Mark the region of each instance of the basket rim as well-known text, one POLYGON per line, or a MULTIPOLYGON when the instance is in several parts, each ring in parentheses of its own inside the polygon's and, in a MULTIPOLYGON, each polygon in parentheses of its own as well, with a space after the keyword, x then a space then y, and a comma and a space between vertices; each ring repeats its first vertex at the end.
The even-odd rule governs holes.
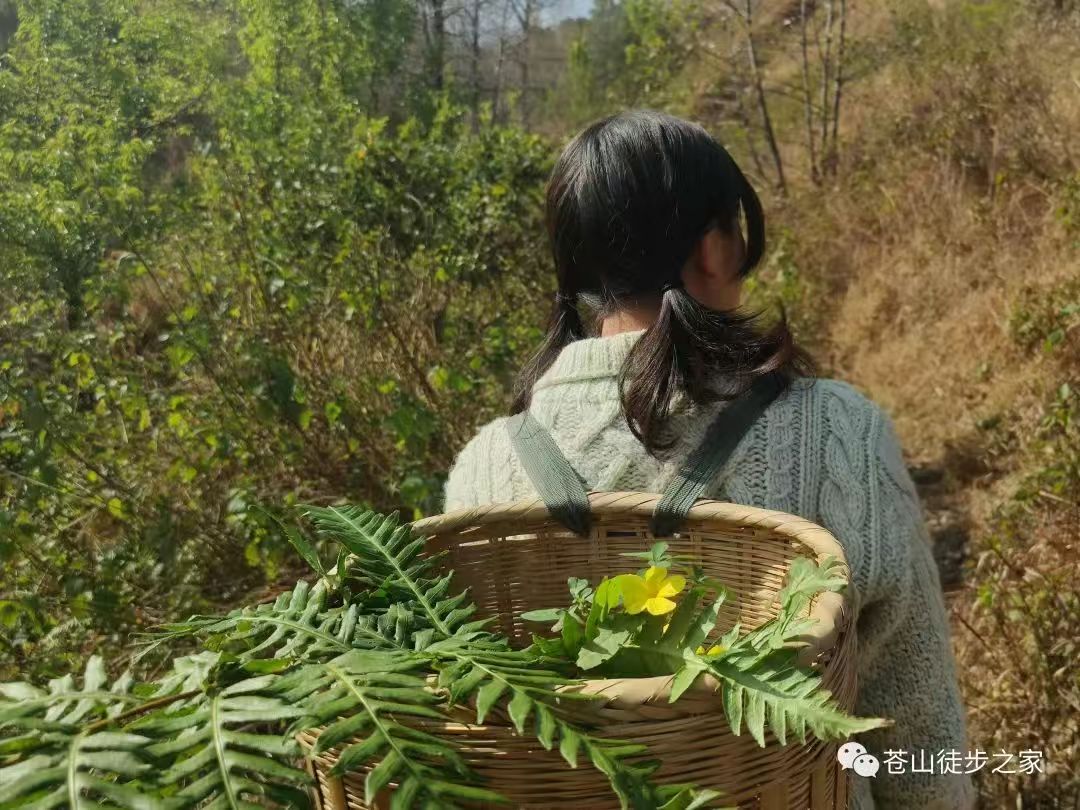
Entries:
MULTIPOLYGON (((706 528, 711 524, 765 529, 801 544, 812 552, 819 563, 830 555, 842 564, 837 572, 848 581, 842 593, 824 593, 816 599, 808 616, 817 620, 812 629, 798 639, 807 643, 799 656, 800 663, 808 664, 836 645, 841 634, 853 623, 859 599, 844 550, 834 536, 825 528, 806 519, 788 513, 712 499, 698 499, 687 514, 684 526, 706 528)), ((507 522, 547 523, 555 520, 541 499, 537 497, 464 508, 420 519, 412 523, 413 532, 428 539, 463 533, 462 541, 473 542, 467 534, 484 527, 507 522)), ((591 515, 599 519, 627 516, 649 519, 662 498, 662 494, 628 491, 590 491, 588 495, 591 515)), ((589 691, 620 681, 635 682, 645 680, 621 678, 591 681, 589 691)))
MULTIPOLYGON (((808 520, 789 513, 711 499, 698 499, 687 514, 685 524, 715 522, 767 529, 798 541, 813 550, 820 560, 830 555, 838 559, 844 566, 850 580, 850 572, 843 548, 828 530, 808 520)), ((509 520, 554 520, 540 497, 463 508, 419 519, 411 524, 415 533, 428 536, 441 535, 509 520)), ((591 514, 601 517, 628 515, 641 518, 650 517, 663 496, 659 494, 628 491, 590 491, 588 495, 591 514)))

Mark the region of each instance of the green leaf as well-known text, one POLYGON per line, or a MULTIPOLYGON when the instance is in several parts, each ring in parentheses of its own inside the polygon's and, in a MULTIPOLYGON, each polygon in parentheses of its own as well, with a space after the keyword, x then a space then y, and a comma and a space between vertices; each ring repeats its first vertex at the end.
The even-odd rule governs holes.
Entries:
MULTIPOLYGON (((337 762, 331 771, 332 775, 339 776, 345 773, 359 769, 384 750, 387 744, 385 737, 372 735, 353 745, 344 748, 337 762)), ((321 744, 321 736, 319 737, 320 744, 315 753, 322 753, 329 749, 333 746, 321 744)))
POLYGON ((564 649, 569 657, 576 657, 577 654, 584 640, 584 629, 579 620, 570 613, 568 613, 563 617, 561 635, 564 649))
POLYGON ((390 810, 411 810, 415 807, 415 803, 421 788, 421 783, 417 780, 408 780, 395 789, 391 796, 390 810))
POLYGON ((692 621, 691 625, 685 636, 679 643, 680 647, 693 651, 702 644, 708 636, 716 627, 723 598, 717 598, 703 608, 696 618, 692 621))
POLYGON ((674 702, 680 698, 694 683, 705 669, 700 669, 689 666, 685 666, 675 674, 671 685, 669 702, 674 702))
MULTIPOLYGON (((819 688, 820 676, 814 673, 801 671, 788 665, 774 666, 756 655, 744 658, 737 655, 703 659, 711 673, 724 684, 723 705, 733 732, 738 734, 741 719, 745 719, 747 727, 759 745, 763 745, 766 707, 772 718, 779 718, 782 711, 782 729, 778 726, 773 730, 786 732, 789 727, 801 734, 800 728, 807 726, 822 740, 841 740, 887 724, 883 719, 852 717, 838 707, 827 691, 819 688)), ((791 651, 782 650, 778 657, 782 662, 792 659, 791 651)))
POLYGON ((554 744, 554 737, 557 726, 556 720, 554 714, 548 709, 540 704, 536 704, 536 720, 537 726, 536 737, 546 749, 550 750, 554 744))
POLYGON ((586 671, 596 667, 613 657, 626 643, 630 637, 630 633, 624 630, 620 631, 614 631, 602 626, 598 631, 595 638, 585 643, 580 649, 576 661, 577 666, 581 669, 586 671))
POLYGON ((581 743, 581 736, 575 731, 569 728, 563 728, 561 731, 561 737, 559 747, 560 754, 567 763, 573 768, 577 768, 577 756, 581 743))
POLYGON ((534 704, 533 699, 523 690, 515 690, 512 698, 508 706, 508 713, 518 733, 523 733, 528 716, 534 704))
POLYGON ((731 732, 737 736, 741 733, 743 701, 743 688, 740 684, 723 684, 722 691, 722 699, 731 732))
POLYGON ((477 710, 477 723, 482 724, 489 711, 507 688, 506 682, 502 680, 492 680, 485 684, 478 690, 476 702, 477 710))
POLYGON ((390 782, 403 767, 403 763, 399 754, 395 750, 390 750, 377 765, 368 774, 365 780, 365 801, 369 806, 373 805, 378 795, 390 782))
POLYGON ((318 552, 302 533, 284 523, 271 513, 259 505, 255 505, 256 509, 274 521, 296 551, 320 577, 325 577, 327 573, 319 558, 318 552))
POLYGON ((473 692, 487 677, 487 673, 482 669, 478 667, 472 667, 467 674, 453 682, 450 687, 450 698, 451 702, 456 703, 462 700, 473 692))
POLYGON ((703 587, 692 587, 681 597, 675 610, 671 613, 660 643, 664 647, 668 649, 681 649, 684 645, 683 641, 696 617, 695 611, 705 592, 703 587))
POLYGON ((89 807, 114 802, 128 808, 162 807, 147 746, 152 741, 144 735, 109 728, 110 718, 150 700, 129 694, 131 679, 125 675, 109 686, 102 658, 92 655, 84 670, 81 688, 71 675, 51 681, 47 692, 22 684, 7 684, 0 688, 0 722, 9 736, 4 742, 4 764, 0 769, 5 806, 22 807, 46 795, 53 797, 45 806, 67 805, 89 807))
POLYGON ((525 621, 544 623, 548 623, 558 621, 567 611, 561 608, 551 608, 549 609, 542 609, 524 612, 520 614, 520 618, 525 621))
POLYGON ((765 717, 765 703, 763 694, 758 691, 748 691, 746 695, 745 718, 747 729, 760 746, 765 747, 764 731, 765 717))
POLYGON ((609 579, 604 578, 598 586, 595 592, 586 621, 585 636, 586 641, 594 639, 600 626, 606 618, 610 610, 618 605, 621 595, 619 590, 609 579))
POLYGON ((575 577, 568 577, 568 585, 571 596, 576 600, 583 598, 588 589, 588 580, 583 578, 575 577))

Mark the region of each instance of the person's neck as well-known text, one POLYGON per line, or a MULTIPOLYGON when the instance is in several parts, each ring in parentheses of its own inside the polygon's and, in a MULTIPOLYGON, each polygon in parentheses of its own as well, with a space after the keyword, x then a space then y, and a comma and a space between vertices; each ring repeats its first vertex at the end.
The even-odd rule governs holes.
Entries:
POLYGON ((604 318, 601 323, 600 337, 608 337, 628 332, 638 331, 649 328, 657 319, 659 312, 659 304, 649 306, 633 306, 621 309, 604 318))
MULTIPOLYGON (((654 301, 626 305, 602 319, 600 326, 600 337, 606 337, 624 333, 648 329, 658 319, 660 308, 660 299, 654 301)), ((722 311, 735 311, 741 304, 741 286, 737 283, 718 290, 695 290, 688 283, 687 291, 706 306, 722 311)))

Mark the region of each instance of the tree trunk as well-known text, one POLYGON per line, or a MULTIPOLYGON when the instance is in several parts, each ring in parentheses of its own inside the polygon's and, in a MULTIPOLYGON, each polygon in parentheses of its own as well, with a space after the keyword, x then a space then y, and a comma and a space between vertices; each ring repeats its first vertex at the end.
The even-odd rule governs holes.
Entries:
POLYGON ((816 184, 820 182, 820 178, 815 145, 815 138, 813 122, 813 110, 809 60, 807 29, 807 0, 801 0, 800 5, 801 39, 802 73, 804 97, 804 109, 808 151, 811 179, 816 184))
POLYGON ((835 83, 833 99, 831 146, 828 169, 831 175, 836 173, 839 156, 838 127, 844 78, 843 69, 843 63, 845 52, 847 5, 847 0, 840 0, 840 21, 839 38, 835 63, 835 83))
POLYGON ((445 82, 445 51, 446 33, 445 0, 428 0, 432 10, 431 21, 431 32, 429 42, 429 82, 432 89, 438 92, 443 90, 445 82))
POLYGON ((499 112, 504 76, 504 71, 506 59, 507 29, 507 19, 510 9, 510 0, 506 0, 503 6, 503 12, 500 27, 498 52, 495 69, 494 84, 492 106, 494 122, 502 121, 499 116, 499 112))
POLYGON ((472 128, 474 132, 479 130, 479 118, 481 98, 480 75, 481 50, 480 45, 480 13, 482 0, 473 0, 470 10, 469 24, 470 28, 470 99, 472 128))
POLYGON ((767 141, 773 160, 777 176, 777 185, 782 194, 786 195, 787 189, 782 160, 772 124, 757 55, 756 47, 753 33, 752 0, 746 0, 744 21, 746 27, 747 51, 751 72, 751 76, 755 89, 767 141))
POLYGON ((741 89, 737 93, 737 107, 739 115, 739 119, 746 133, 747 146, 758 175, 763 179, 767 177, 761 158, 754 140, 754 128, 744 100, 744 95, 741 89))
POLYGON ((822 60, 821 118, 821 149, 822 163, 827 162, 829 151, 829 114, 830 110, 829 97, 829 91, 831 76, 832 45, 833 11, 834 0, 825 0, 826 17, 824 32, 825 37, 824 48, 821 56, 822 60))
POLYGON ((522 36, 519 55, 519 63, 521 83, 521 94, 520 98, 522 121, 524 128, 528 129, 530 124, 530 67, 529 60, 533 18, 535 9, 533 0, 523 0, 522 10, 518 17, 522 36))

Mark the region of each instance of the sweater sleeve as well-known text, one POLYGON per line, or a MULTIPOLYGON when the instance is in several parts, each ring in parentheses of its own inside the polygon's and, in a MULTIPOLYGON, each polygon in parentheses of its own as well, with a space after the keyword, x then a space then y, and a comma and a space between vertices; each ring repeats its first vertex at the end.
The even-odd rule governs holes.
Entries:
POLYGON ((444 490, 444 512, 491 503, 510 501, 514 499, 514 483, 511 444, 505 428, 506 418, 499 418, 482 427, 457 455, 455 462, 448 475, 444 490))
POLYGON ((857 629, 860 654, 858 715, 889 717, 894 725, 862 735, 860 740, 882 763, 870 786, 876 810, 967 810, 974 802, 971 778, 963 774, 967 744, 964 709, 960 696, 943 593, 918 495, 907 470, 891 419, 880 410, 871 442, 870 499, 877 535, 869 544, 870 587, 863 598, 857 629), (942 765, 942 753, 958 752, 951 774, 942 765))

